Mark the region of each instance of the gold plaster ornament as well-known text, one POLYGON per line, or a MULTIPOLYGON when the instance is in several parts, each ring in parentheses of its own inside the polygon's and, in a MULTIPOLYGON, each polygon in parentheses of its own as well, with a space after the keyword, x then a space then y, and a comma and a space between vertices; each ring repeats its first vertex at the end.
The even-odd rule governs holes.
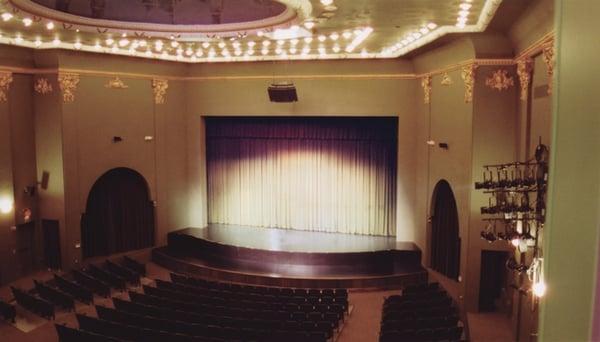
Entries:
POLYGON ((533 62, 531 58, 526 58, 517 61, 517 74, 519 79, 520 85, 520 100, 525 101, 527 100, 529 87, 531 80, 531 73, 533 69, 533 62))
POLYGON ((68 73, 58 74, 58 80, 60 89, 63 95, 63 102, 66 103, 74 102, 75 98, 75 92, 79 83, 80 79, 78 74, 68 73))
POLYGON ((432 87, 431 80, 432 80, 431 76, 426 76, 422 78, 421 83, 422 88, 423 86, 424 98, 424 104, 429 104, 430 102, 431 91, 432 87))
POLYGON ((117 89, 126 89, 130 87, 124 83, 119 77, 115 77, 114 79, 109 80, 105 86, 106 88, 117 89))
POLYGON ((473 91, 475 80, 475 73, 478 66, 477 64, 470 64, 462 67, 461 78, 463 79, 465 87, 465 92, 464 99, 465 103, 471 103, 473 99, 473 91))
POLYGON ((12 72, 0 72, 0 102, 7 102, 8 98, 7 94, 9 90, 11 82, 13 81, 12 72))
POLYGON ((452 84, 453 84, 453 82, 451 78, 447 72, 444 72, 442 76, 441 85, 448 86, 452 84))
POLYGON ((165 100, 166 92, 168 88, 168 80, 164 79, 153 79, 152 82, 152 86, 154 93, 155 104, 164 104, 165 100))
POLYGON ((44 78, 38 78, 35 83, 34 88, 35 92, 36 92, 43 95, 53 92, 53 88, 48 79, 44 78))
POLYGON ((547 74, 549 79, 548 82, 548 94, 552 94, 552 87, 553 71, 555 63, 555 57, 554 46, 550 45, 543 48, 542 52, 542 56, 547 68, 547 74))
POLYGON ((485 84, 489 87, 496 90, 501 91, 506 90, 513 86, 514 86, 514 81, 512 76, 508 76, 508 70, 498 69, 491 76, 487 78, 485 84))

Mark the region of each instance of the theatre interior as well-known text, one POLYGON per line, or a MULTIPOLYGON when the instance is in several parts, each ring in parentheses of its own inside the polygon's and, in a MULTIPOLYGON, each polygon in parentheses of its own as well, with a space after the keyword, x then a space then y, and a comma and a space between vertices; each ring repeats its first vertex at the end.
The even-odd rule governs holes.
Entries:
POLYGON ((593 0, 0 0, 0 341, 312 341, 600 341, 600 119, 599 66, 600 2, 593 0))

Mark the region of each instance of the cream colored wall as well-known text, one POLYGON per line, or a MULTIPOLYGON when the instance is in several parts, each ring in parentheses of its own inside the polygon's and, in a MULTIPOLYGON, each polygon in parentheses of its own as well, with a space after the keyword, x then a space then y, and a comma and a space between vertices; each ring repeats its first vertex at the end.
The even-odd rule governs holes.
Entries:
POLYGON ((519 54, 548 33, 554 31, 554 0, 533 0, 531 5, 527 7, 510 29, 508 35, 512 43, 515 55, 519 54))

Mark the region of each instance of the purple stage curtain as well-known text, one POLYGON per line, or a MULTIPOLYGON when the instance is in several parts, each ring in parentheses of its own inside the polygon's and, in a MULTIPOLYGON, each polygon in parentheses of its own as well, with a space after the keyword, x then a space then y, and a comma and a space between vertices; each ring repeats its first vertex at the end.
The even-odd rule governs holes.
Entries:
POLYGON ((396 217, 396 178, 397 120, 392 118, 207 118, 207 133, 208 203, 209 222, 214 223, 297 229, 302 230, 391 236, 395 235, 396 217))

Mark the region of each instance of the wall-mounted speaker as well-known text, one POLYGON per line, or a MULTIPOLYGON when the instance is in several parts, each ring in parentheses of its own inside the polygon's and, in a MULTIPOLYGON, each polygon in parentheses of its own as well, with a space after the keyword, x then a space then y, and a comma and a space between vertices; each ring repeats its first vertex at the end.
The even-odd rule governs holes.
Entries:
POLYGON ((268 92, 269 98, 271 102, 294 102, 298 101, 296 89, 294 84, 290 82, 291 83, 277 83, 271 84, 268 88, 268 92))

